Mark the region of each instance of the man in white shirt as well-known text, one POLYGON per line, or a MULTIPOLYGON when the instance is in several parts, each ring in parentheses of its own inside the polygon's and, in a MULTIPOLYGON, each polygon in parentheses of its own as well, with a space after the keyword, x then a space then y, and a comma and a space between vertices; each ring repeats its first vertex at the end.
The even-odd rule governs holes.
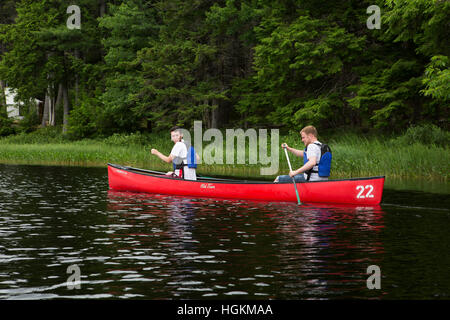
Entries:
MULTIPOLYGON (((317 139, 317 131, 315 127, 311 126, 307 126, 300 131, 301 137, 304 144, 306 148, 306 156, 308 160, 303 166, 298 169, 294 171, 290 171, 288 175, 282 175, 277 177, 274 182, 291 182, 293 176, 296 182, 309 181, 317 181, 328 180, 328 177, 320 177, 318 173, 318 166, 321 156, 321 143, 317 139), (308 171, 312 170, 312 172, 309 172, 310 176, 308 181, 308 171)), ((305 151, 296 149, 289 147, 286 143, 282 143, 282 147, 286 147, 286 149, 298 157, 305 157, 305 151)))
POLYGON ((171 136, 171 140, 175 143, 168 157, 164 155, 156 149, 151 149, 151 153, 158 156, 162 160, 168 163, 175 163, 175 172, 170 171, 165 175, 173 175, 173 174, 177 177, 183 178, 187 180, 196 180, 196 172, 195 168, 189 168, 187 162, 187 158, 188 152, 186 144, 184 142, 183 137, 181 131, 179 127, 175 127, 170 130, 171 136))

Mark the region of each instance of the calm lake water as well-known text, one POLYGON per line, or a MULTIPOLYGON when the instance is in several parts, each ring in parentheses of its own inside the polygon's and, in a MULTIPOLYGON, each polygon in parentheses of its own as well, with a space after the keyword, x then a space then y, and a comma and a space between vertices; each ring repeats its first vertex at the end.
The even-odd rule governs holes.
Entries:
POLYGON ((334 299, 338 298, 387 299, 450 299, 450 235, 450 206, 448 185, 444 183, 422 192, 415 183, 408 191, 408 183, 386 185, 382 205, 374 207, 298 206, 294 203, 272 203, 189 198, 108 191, 107 168, 83 168, 0 165, 0 299, 104 298, 145 299, 334 299), (381 289, 368 290, 366 282, 369 265, 378 265, 381 271, 381 289), (80 288, 68 289, 67 282, 74 272, 77 265, 81 276, 80 288))

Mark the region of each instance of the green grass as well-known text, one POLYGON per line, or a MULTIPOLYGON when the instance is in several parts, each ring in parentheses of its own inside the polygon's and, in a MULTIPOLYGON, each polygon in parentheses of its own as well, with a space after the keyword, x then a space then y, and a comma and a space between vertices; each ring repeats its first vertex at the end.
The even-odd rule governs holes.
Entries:
MULTIPOLYGON (((172 144, 168 134, 148 135, 135 134, 127 135, 117 135, 102 139, 74 141, 70 141, 52 132, 53 131, 18 135, 0 139, 0 163, 15 164, 63 165, 74 166, 105 166, 108 162, 161 171, 171 170, 171 166, 161 161, 157 157, 150 154, 150 149, 155 148, 167 155, 171 151, 172 144)), ((365 176, 384 175, 394 178, 422 178, 448 181, 450 168, 450 147, 419 143, 411 144, 398 144, 393 140, 362 137, 352 134, 338 136, 334 139, 327 141, 333 151, 332 178, 361 177, 365 176)), ((266 179, 271 179, 275 176, 260 176, 260 165, 236 165, 202 164, 198 170, 199 175, 232 176, 242 178, 248 177, 266 179)), ((286 142, 292 147, 303 149, 302 142, 298 135, 281 136, 279 143, 286 142)), ((279 174, 287 174, 288 168, 284 153, 280 147, 279 174)), ((301 166, 300 159, 296 159, 290 154, 291 164, 297 168, 301 166)))
POLYGON ((80 142, 54 144, 0 144, 0 162, 6 163, 29 164, 54 164, 84 166, 103 166, 110 162, 121 163, 136 166, 142 165, 152 161, 151 156, 143 147, 131 146, 112 146, 93 141, 84 141, 80 142))
POLYGON ((368 141, 360 139, 352 143, 341 142, 336 144, 333 150, 334 160, 333 158, 334 174, 341 176, 364 176, 376 174, 379 175, 388 175, 394 177, 409 177, 416 178, 420 177, 425 178, 448 180, 449 176, 450 152, 450 148, 444 148, 433 145, 425 145, 417 143, 412 145, 397 145, 375 140, 368 141))

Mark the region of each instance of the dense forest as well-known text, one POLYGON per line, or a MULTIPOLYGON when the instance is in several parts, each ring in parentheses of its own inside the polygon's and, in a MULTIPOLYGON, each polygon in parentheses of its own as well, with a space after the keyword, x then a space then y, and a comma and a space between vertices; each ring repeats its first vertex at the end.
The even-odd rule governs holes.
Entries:
POLYGON ((390 132, 418 124, 432 123, 448 131, 450 96, 450 40, 450 1, 440 0, 225 0, 221 1, 201 0, 74 0, 68 1, 46 0, 1 0, 0 6, 0 131, 5 134, 14 132, 6 115, 5 87, 15 88, 19 101, 25 102, 22 112, 25 116, 22 126, 29 128, 40 126, 61 126, 63 131, 77 138, 124 132, 158 132, 176 124, 190 129, 194 120, 202 120, 206 127, 272 127, 284 130, 297 129, 307 124, 313 124, 322 129, 339 128, 381 129, 390 132), (367 10, 372 5, 381 9, 377 26, 376 10, 367 10), (36 99, 43 101, 41 110, 32 103, 36 99))

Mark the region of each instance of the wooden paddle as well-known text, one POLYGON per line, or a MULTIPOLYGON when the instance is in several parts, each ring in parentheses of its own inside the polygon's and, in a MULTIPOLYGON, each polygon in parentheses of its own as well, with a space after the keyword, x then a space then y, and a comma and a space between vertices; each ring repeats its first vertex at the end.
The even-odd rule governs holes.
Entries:
MULTIPOLYGON (((300 197, 296 186, 295 179, 293 176, 292 179, 294 186, 298 202, 298 205, 302 205, 301 200, 300 202, 300 197)), ((284 144, 283 149, 284 149, 288 164, 290 172, 291 170, 292 172, 292 166, 291 168, 290 160, 288 155, 286 146, 284 144)))

